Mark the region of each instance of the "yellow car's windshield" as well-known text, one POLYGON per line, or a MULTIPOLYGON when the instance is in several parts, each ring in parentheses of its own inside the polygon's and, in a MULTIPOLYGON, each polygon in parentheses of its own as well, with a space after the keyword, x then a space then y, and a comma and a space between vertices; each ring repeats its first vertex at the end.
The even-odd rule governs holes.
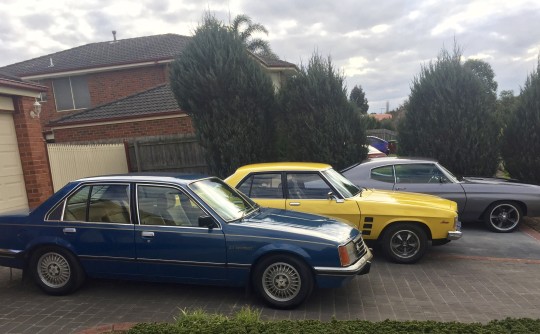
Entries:
POLYGON ((332 186, 338 190, 344 198, 348 198, 352 197, 356 195, 360 192, 360 189, 350 181, 342 175, 333 169, 329 169, 322 172, 325 177, 332 183, 332 186))

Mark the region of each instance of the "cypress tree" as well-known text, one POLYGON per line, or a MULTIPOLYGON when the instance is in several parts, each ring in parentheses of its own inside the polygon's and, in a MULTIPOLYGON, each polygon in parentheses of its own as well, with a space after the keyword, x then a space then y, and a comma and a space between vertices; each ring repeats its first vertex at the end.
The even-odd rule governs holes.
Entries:
POLYGON ((479 175, 490 176, 494 174, 499 163, 498 143, 500 131, 495 118, 495 103, 494 92, 487 87, 484 80, 473 71, 461 64, 461 51, 455 47, 453 54, 443 49, 437 59, 422 68, 420 74, 413 79, 407 110, 398 126, 399 155, 433 158, 438 160, 458 175, 479 175))
POLYGON ((509 116, 510 119, 504 132, 501 148, 502 155, 505 167, 511 176, 525 182, 536 184, 540 184, 540 60, 539 58, 536 70, 529 75, 521 92, 517 104, 517 110, 509 116))
POLYGON ((233 31, 211 16, 206 16, 202 25, 197 28, 193 37, 182 53, 172 64, 170 74, 171 87, 180 107, 191 116, 199 141, 205 149, 210 173, 223 177, 228 175, 241 165, 272 159, 272 147, 274 128, 273 114, 276 106, 273 86, 270 78, 252 58, 248 53, 240 37, 233 31))
POLYGON ((348 101, 343 77, 336 70, 333 66, 330 58, 325 59, 315 53, 310 60, 307 66, 302 66, 298 74, 288 79, 279 94, 280 114, 278 125, 279 131, 279 147, 282 160, 323 162, 331 164, 337 169, 343 168, 353 163, 363 160, 367 155, 365 131, 352 106, 348 101))

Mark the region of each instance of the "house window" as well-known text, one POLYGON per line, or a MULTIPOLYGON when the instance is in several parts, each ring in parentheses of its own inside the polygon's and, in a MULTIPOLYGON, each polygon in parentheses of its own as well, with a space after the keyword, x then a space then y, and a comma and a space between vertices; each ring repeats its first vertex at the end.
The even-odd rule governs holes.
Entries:
POLYGON ((56 79, 53 80, 53 86, 57 111, 90 108, 90 96, 86 76, 75 76, 73 77, 68 77, 56 79))

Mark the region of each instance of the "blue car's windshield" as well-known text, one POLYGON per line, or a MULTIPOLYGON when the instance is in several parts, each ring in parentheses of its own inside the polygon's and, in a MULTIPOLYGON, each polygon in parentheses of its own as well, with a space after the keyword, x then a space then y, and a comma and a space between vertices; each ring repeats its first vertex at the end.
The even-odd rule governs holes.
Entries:
POLYGON ((257 209, 258 205, 249 199, 230 187, 219 179, 204 179, 190 184, 189 187, 209 206, 223 219, 228 222, 240 219, 257 209))
POLYGON ((344 198, 348 198, 352 197, 356 195, 360 192, 360 189, 350 181, 342 175, 333 169, 329 169, 322 172, 322 173, 338 191, 342 194, 344 198))

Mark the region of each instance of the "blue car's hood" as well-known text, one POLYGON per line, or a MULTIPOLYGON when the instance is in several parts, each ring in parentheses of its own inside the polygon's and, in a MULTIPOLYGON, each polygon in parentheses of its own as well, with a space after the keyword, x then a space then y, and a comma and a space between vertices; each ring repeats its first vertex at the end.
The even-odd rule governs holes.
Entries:
POLYGON ((356 229, 338 220, 315 215, 291 211, 267 208, 261 208, 259 212, 242 220, 232 224, 251 229, 253 234, 259 234, 267 236, 274 235, 280 238, 303 240, 331 241, 333 243, 342 244, 351 239, 356 237, 360 232, 356 229))

